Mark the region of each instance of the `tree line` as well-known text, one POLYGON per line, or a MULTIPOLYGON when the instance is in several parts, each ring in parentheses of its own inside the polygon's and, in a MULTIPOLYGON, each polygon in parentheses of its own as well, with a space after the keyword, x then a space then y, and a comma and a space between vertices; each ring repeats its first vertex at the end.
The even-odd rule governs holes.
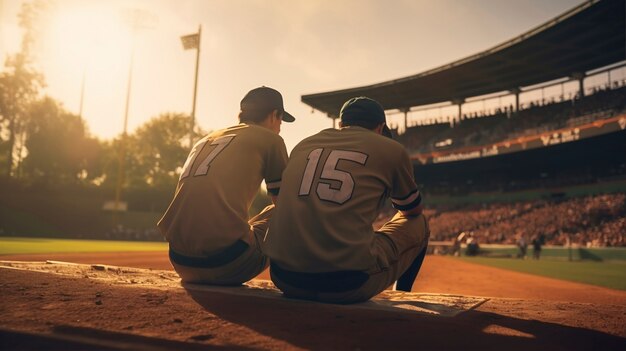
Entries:
MULTIPOLYGON (((189 134, 191 119, 188 114, 169 112, 155 116, 129 134, 123 134, 110 140, 99 139, 90 133, 87 123, 80 115, 70 112, 58 101, 44 94, 45 76, 36 69, 33 50, 38 34, 37 24, 46 16, 48 2, 39 0, 23 3, 19 16, 19 24, 23 31, 22 42, 18 52, 0 59, 0 89, 0 195, 0 236, 42 236, 136 240, 162 240, 161 236, 155 229, 156 222, 171 200, 183 164, 189 151, 189 134), (120 199, 128 204, 128 211, 121 213, 108 212, 105 204, 116 198, 120 184, 122 191, 120 199)), ((254 215, 271 201, 264 191, 260 190, 249 211, 254 215)), ((193 136, 196 140, 206 133, 197 127, 193 136)))
POLYGON ((0 176, 28 183, 88 185, 113 189, 119 180, 120 157, 124 157, 123 187, 134 189, 150 188, 173 189, 176 184, 180 167, 186 156, 190 116, 182 113, 164 113, 153 118, 128 135, 122 135, 112 140, 102 140, 90 134, 86 121, 80 116, 65 109, 61 103, 48 96, 42 95, 42 90, 45 86, 44 76, 34 68, 32 49, 37 37, 37 23, 46 12, 46 3, 36 1, 23 3, 19 16, 19 24, 23 31, 22 43, 19 52, 7 56, 0 75, 0 176))

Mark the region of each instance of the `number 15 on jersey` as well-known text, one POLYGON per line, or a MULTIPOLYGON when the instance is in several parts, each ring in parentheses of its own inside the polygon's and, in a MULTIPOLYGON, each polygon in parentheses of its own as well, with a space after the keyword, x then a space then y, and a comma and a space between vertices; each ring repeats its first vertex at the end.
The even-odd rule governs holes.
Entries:
MULTIPOLYGON (((341 150, 332 150, 324 163, 316 190, 317 196, 322 200, 333 202, 338 204, 342 204, 348 201, 352 196, 355 186, 354 178, 349 172, 343 171, 336 168, 340 160, 344 160, 354 162, 361 165, 365 165, 368 155, 360 152, 341 150), (333 188, 329 180, 339 181, 340 185, 339 188, 333 188)), ((300 196, 306 196, 310 195, 316 172, 319 165, 321 156, 324 150, 322 147, 311 151, 306 159, 308 160, 301 182, 299 193, 300 196)))

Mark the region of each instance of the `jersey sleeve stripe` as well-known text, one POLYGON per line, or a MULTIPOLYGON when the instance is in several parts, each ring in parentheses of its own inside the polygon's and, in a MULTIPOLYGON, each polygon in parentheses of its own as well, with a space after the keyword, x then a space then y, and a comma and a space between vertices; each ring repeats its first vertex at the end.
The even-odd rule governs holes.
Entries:
POLYGON ((412 209, 416 207, 421 204, 422 199, 421 195, 419 192, 415 193, 415 197, 411 196, 410 198, 414 200, 410 202, 403 201, 403 204, 396 203, 392 198, 392 204, 395 209, 402 211, 407 211, 412 209))
POLYGON ((402 198, 391 198, 391 201, 395 204, 403 206, 411 203, 420 195, 419 191, 416 189, 408 194, 406 197, 402 198))

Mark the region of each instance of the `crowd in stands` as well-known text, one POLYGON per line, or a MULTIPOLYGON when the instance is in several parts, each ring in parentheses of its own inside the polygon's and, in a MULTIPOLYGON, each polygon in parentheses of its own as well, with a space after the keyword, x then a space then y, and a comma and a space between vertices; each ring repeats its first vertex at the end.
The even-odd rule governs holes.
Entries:
MULTIPOLYGON (((546 245, 577 245, 585 247, 626 247, 626 193, 617 193, 565 199, 561 200, 540 200, 523 202, 470 205, 454 208, 427 208, 424 213, 429 219, 432 241, 451 241, 463 232, 472 233, 479 244, 506 244, 515 245, 522 236, 529 242, 535 237, 544 236, 546 245)), ((105 239, 118 240, 163 241, 163 237, 156 228, 138 230, 119 226, 105 234, 105 239)), ((380 214, 373 227, 378 228, 393 216, 395 210, 389 208, 380 214)))
MULTIPOLYGON (((515 245, 520 242, 530 243, 539 237, 546 245, 575 245, 585 247, 626 247, 626 193, 619 193, 575 198, 540 200, 522 202, 476 205, 468 205, 456 208, 431 208, 424 211, 430 219, 431 241, 453 241, 465 232, 480 244, 496 244, 515 245)), ((587 96, 536 102, 525 105, 515 113, 512 106, 485 113, 473 113, 451 123, 440 120, 436 123, 410 127, 398 139, 412 153, 427 153, 469 146, 487 145, 524 136, 534 136, 549 131, 585 125, 599 120, 611 118, 626 111, 626 86, 623 81, 609 86, 593 88, 587 96)), ((535 173, 527 172, 513 176, 510 172, 490 172, 488 176, 478 178, 475 172, 465 177, 432 177, 425 181, 428 194, 449 195, 463 195, 476 192, 495 193, 515 191, 532 188, 557 188, 582 184, 590 184, 607 180, 623 180, 626 169, 623 163, 608 164, 598 161, 599 168, 548 167, 535 173)), ((390 210, 379 216, 375 227, 385 222, 394 211, 390 210)))
POLYGON ((474 205, 452 210, 444 210, 430 209, 425 212, 429 219, 432 241, 451 241, 462 232, 473 232, 476 239, 482 244, 514 244, 523 236, 528 243, 534 237, 544 236, 547 245, 578 245, 586 247, 626 246, 626 192, 560 200, 540 200, 507 204, 474 205))
MULTIPOLYGON (((528 242, 537 237, 543 237, 547 245, 565 246, 570 244, 585 247, 626 247, 626 193, 617 193, 558 200, 538 200, 534 201, 461 206, 455 209, 427 208, 424 212, 428 219, 431 231, 430 241, 452 241, 462 233, 472 233, 475 240, 481 244, 496 244, 515 245, 522 236, 528 242)), ((375 230, 389 220, 395 211, 389 208, 380 214, 374 225, 375 230)))
POLYGON ((402 134, 398 136, 397 140, 405 145, 410 152, 427 153, 440 150, 459 148, 467 146, 486 145, 526 135, 537 135, 544 132, 567 127, 572 127, 611 117, 626 110, 626 85, 618 84, 593 89, 592 94, 581 98, 578 94, 571 99, 561 98, 532 102, 522 107, 515 113, 513 106, 498 108, 488 113, 477 112, 463 115, 460 121, 440 123, 410 127, 402 134), (446 140, 450 142, 441 143, 446 140))

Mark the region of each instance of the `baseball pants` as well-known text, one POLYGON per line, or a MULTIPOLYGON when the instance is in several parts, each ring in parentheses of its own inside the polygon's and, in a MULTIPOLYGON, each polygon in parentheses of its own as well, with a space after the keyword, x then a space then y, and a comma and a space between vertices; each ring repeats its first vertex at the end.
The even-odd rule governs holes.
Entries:
POLYGON ((279 279, 275 274, 271 274, 272 279, 276 286, 284 292, 286 296, 318 301, 345 304, 366 301, 373 297, 394 284, 419 256, 424 254, 427 247, 430 233, 426 217, 422 214, 414 217, 408 217, 398 212, 392 219, 375 232, 374 245, 373 251, 377 261, 376 265, 365 272, 369 277, 364 284, 357 288, 351 290, 339 292, 322 292, 302 289, 290 285, 279 279))
POLYGON ((262 253, 260 243, 262 242, 268 228, 270 219, 274 209, 274 205, 270 205, 263 210, 249 221, 251 228, 247 242, 250 243, 249 247, 240 255, 230 262, 218 267, 210 268, 201 268, 178 264, 172 261, 172 265, 181 278, 182 282, 187 283, 192 283, 218 285, 239 285, 250 280, 259 274, 269 266, 269 259, 262 253))

